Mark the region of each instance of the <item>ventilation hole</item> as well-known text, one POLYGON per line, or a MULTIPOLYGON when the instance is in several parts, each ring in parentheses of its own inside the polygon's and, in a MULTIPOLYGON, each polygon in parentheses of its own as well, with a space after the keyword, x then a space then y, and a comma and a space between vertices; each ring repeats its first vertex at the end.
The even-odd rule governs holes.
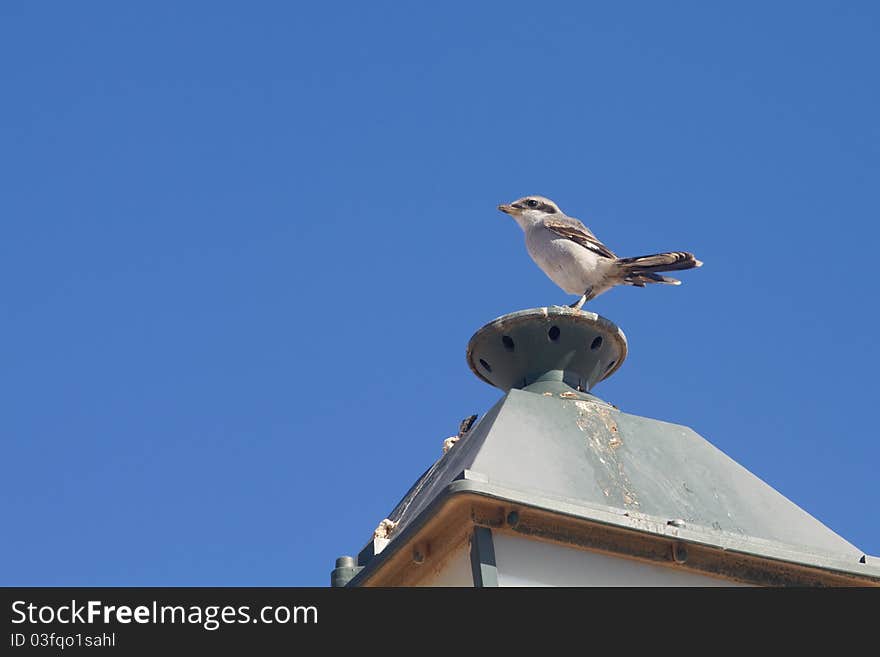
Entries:
POLYGON ((506 350, 512 352, 515 348, 515 344, 510 336, 504 335, 502 338, 502 342, 506 350))
POLYGON ((616 360, 614 360, 610 362, 606 368, 606 372, 610 370, 616 364, 616 360))
POLYGON ((554 342, 558 340, 560 335, 560 329, 556 326, 552 326, 548 332, 548 336, 550 340, 554 342))
POLYGON ((600 335, 593 340, 591 344, 590 349, 594 351, 599 349, 603 343, 603 339, 600 335))
POLYGON ((479 362, 486 371, 491 373, 492 369, 490 365, 484 360, 479 358, 479 362))

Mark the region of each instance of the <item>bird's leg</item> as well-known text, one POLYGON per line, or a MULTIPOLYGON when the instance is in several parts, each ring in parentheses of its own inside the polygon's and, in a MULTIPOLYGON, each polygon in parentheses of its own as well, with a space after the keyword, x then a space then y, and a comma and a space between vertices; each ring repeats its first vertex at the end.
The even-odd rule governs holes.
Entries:
POLYGON ((586 289, 584 293, 579 300, 575 303, 570 305, 570 307, 576 310, 580 310, 586 302, 594 297, 592 285, 586 289))

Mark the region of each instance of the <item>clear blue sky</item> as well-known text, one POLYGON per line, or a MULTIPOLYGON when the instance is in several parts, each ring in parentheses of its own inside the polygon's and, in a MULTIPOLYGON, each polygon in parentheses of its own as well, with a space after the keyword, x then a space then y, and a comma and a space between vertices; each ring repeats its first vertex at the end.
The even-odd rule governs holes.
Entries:
POLYGON ((0 441, 0 585, 326 585, 336 556, 356 552, 467 415, 485 412, 501 395, 471 375, 463 358, 467 340, 484 322, 517 309, 572 302, 527 257, 519 228, 495 206, 528 193, 549 195, 621 255, 690 249, 707 264, 677 287, 615 289, 587 305, 622 326, 630 341, 629 360, 594 392, 628 412, 686 424, 863 550, 880 555, 878 468, 878 216, 880 172, 880 9, 876 3, 432 3, 285 3, 7 2, 0 5, 0 181, 0 441))

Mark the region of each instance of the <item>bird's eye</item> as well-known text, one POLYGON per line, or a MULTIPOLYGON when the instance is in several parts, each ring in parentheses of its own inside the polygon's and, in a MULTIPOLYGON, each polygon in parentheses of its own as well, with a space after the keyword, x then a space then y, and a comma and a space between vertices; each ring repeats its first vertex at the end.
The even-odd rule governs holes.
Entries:
POLYGON ((526 203, 528 207, 533 208, 537 208, 539 204, 535 199, 529 199, 526 203))

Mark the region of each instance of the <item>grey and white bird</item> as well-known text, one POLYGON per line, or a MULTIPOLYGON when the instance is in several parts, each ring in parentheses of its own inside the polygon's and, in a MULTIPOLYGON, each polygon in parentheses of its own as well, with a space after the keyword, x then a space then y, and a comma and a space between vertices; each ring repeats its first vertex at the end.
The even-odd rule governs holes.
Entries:
POLYGON ((630 285, 640 287, 655 283, 679 285, 680 281, 659 273, 700 267, 703 263, 687 252, 668 252, 620 259, 607 247, 579 220, 565 215, 552 200, 539 196, 527 196, 508 204, 499 205, 498 209, 514 218, 523 230, 528 253, 545 274, 567 293, 582 295, 571 307, 579 309, 588 301, 617 285, 630 285))

